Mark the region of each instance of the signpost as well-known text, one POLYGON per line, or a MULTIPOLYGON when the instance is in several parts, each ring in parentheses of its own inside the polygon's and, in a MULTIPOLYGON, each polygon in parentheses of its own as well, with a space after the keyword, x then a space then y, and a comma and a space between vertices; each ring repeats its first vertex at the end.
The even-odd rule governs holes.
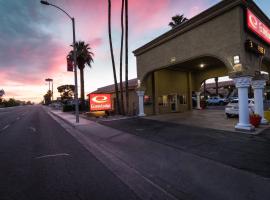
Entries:
POLYGON ((112 110, 112 107, 111 94, 89 94, 90 107, 90 111, 99 111, 112 110))

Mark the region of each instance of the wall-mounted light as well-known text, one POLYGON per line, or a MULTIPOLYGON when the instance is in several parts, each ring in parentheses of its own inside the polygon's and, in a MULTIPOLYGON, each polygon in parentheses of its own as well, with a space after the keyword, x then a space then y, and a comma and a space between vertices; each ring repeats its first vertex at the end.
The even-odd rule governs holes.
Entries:
POLYGON ((200 64, 200 68, 204 68, 205 66, 205 64, 200 64))
POLYGON ((138 78, 137 83, 137 87, 140 88, 141 84, 141 82, 138 78))
POLYGON ((240 64, 240 57, 241 56, 237 55, 233 57, 233 61, 234 65, 240 64))

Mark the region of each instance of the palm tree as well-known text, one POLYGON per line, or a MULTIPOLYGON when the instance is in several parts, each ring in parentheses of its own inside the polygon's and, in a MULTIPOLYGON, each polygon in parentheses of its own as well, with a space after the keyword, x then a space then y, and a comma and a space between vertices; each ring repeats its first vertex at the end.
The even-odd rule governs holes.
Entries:
POLYGON ((124 114, 125 114, 124 104, 123 87, 123 82, 122 78, 123 70, 122 66, 123 56, 123 50, 124 34, 124 12, 125 0, 122 0, 121 11, 121 40, 120 57, 120 88, 121 104, 121 113, 124 114))
POLYGON ((126 112, 128 115, 129 105, 129 99, 128 82, 128 0, 125 0, 125 83, 126 99, 126 112))
POLYGON ((171 25, 171 28, 174 28, 183 23, 187 21, 189 19, 185 18, 183 14, 181 15, 178 14, 174 16, 173 15, 172 20, 169 24, 170 27, 171 25))
POLYGON ((119 97, 119 93, 117 81, 116 71, 114 57, 112 41, 111 32, 111 0, 108 0, 108 30, 109 28, 108 32, 109 36, 110 50, 112 62, 112 66, 113 70, 114 81, 116 97, 117 112, 120 113, 121 113, 120 110, 119 97))
MULTIPOLYGON (((80 71, 80 75, 81 91, 81 99, 84 105, 85 96, 84 87, 84 71, 85 65, 88 65, 90 68, 93 61, 93 57, 94 55, 91 51, 89 44, 86 44, 84 41, 80 41, 75 43, 76 52, 77 56, 77 64, 80 71)), ((69 55, 68 56, 72 61, 73 59, 73 51, 70 51, 69 55)))

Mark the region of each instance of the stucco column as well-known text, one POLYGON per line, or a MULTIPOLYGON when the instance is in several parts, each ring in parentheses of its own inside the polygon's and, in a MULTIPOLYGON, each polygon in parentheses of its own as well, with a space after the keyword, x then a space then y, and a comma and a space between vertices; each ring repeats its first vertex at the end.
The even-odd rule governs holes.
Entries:
POLYGON ((139 111, 138 116, 145 116, 144 109, 144 93, 146 92, 142 91, 138 91, 135 93, 137 93, 139 100, 139 111))
POLYGON ((239 123, 234 127, 238 130, 243 130, 250 131, 254 130, 254 127, 250 124, 249 119, 248 97, 248 89, 251 83, 251 77, 237 77, 239 78, 234 78, 234 82, 236 87, 238 90, 238 95, 239 113, 239 123))
POLYGON ((200 102, 200 96, 201 92, 195 92, 197 99, 197 109, 201 110, 199 109, 201 109, 200 102))
POLYGON ((266 124, 269 122, 264 118, 264 114, 263 97, 263 91, 266 84, 266 81, 264 80, 253 80, 252 83, 252 87, 254 91, 255 108, 255 113, 260 115, 262 117, 261 122, 261 124, 266 124))

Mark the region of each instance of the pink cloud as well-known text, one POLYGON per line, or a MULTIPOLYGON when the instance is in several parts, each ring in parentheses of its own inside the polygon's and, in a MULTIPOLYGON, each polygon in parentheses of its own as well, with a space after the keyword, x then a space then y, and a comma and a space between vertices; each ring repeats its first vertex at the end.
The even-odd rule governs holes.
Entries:
MULTIPOLYGON (((4 49, 0 55, 0 66, 1 70, 0 79, 0 84, 5 86, 10 85, 28 85, 44 87, 44 78, 50 77, 56 80, 55 85, 62 84, 68 81, 73 81, 73 73, 66 73, 66 56, 71 49, 72 33, 71 25, 66 16, 53 8, 45 7, 39 4, 28 7, 18 1, 16 4, 20 13, 20 17, 14 16, 15 21, 12 20, 13 16, 9 15, 11 22, 6 24, 6 28, 2 30, 10 30, 5 34, 6 39, 3 39, 3 33, 1 32, 0 48, 4 49), (26 14, 25 19, 19 19, 26 14), (12 34, 11 40, 7 37, 12 34)), ((77 40, 83 40, 90 44, 92 50, 95 54, 95 64, 99 63, 104 66, 93 66, 93 67, 99 69, 109 68, 111 65, 108 42, 108 29, 107 25, 108 21, 108 7, 107 0, 57 0, 54 2, 75 17, 76 21, 76 32, 77 40)), ((144 38, 146 34, 153 37, 157 29, 169 30, 168 24, 172 16, 179 13, 184 13, 189 18, 208 7, 206 0, 191 1, 181 0, 129 0, 129 22, 130 46, 144 38)), ((118 63, 120 38, 120 22, 121 0, 112 0, 112 23, 116 61, 118 63)), ((130 67, 136 68, 135 64, 130 67)))

